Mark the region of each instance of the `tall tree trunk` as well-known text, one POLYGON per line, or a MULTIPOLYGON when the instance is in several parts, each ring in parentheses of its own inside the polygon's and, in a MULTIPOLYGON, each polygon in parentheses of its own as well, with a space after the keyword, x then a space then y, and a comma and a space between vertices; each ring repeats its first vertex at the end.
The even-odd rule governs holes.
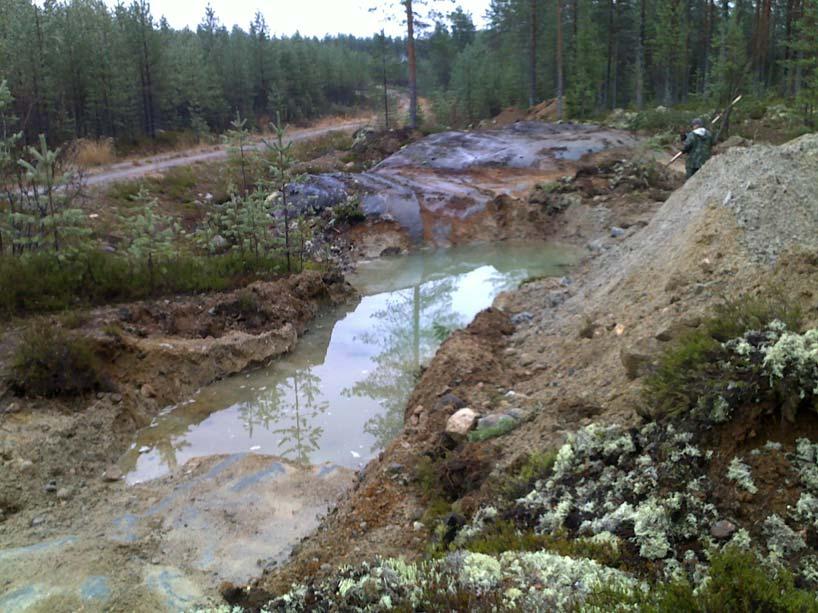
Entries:
POLYGON ((417 82, 417 73, 415 43, 414 34, 414 16, 412 4, 412 0, 403 0, 406 11, 407 31, 407 50, 410 103, 409 114, 409 127, 413 129, 417 128, 418 101, 417 82))
POLYGON ((607 49, 607 57, 606 74, 604 98, 605 106, 615 103, 611 101, 612 79, 612 67, 614 51, 615 25, 614 13, 615 7, 614 0, 609 0, 608 7, 608 26, 607 49))
POLYGON ((709 82, 710 64, 710 55, 712 44, 714 17, 715 19, 715 7, 714 0, 707 0, 707 8, 706 27, 704 47, 702 51, 702 73, 699 88, 699 93, 704 93, 709 82))
POLYGON ((384 30, 381 31, 382 80, 383 82, 383 98, 385 121, 385 129, 389 130, 390 123, 389 118, 388 95, 387 82, 386 52, 385 35, 384 30))
POLYGON ((564 96, 563 53, 563 37, 562 14, 561 6, 562 0, 555 0, 556 8, 556 46, 557 92, 557 118, 561 121, 564 117, 563 100, 564 96))
POLYGON ((645 24, 646 0, 640 0, 639 21, 639 29, 637 41, 636 61, 635 98, 637 109, 642 110, 644 106, 644 88, 645 66, 645 24))
POLYGON ((537 4, 537 0, 530 0, 530 13, 529 17, 530 21, 529 28, 529 106, 532 107, 536 104, 537 98, 537 4))

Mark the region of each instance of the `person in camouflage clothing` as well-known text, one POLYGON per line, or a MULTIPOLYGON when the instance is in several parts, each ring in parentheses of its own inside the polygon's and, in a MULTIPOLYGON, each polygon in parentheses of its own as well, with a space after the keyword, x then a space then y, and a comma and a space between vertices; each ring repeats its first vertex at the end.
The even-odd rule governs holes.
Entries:
POLYGON ((704 165, 711 155, 711 150, 713 143, 713 136, 710 131, 705 128, 702 120, 697 118, 692 121, 692 130, 688 132, 685 138, 682 151, 687 154, 686 163, 686 171, 688 179, 692 176, 704 165))

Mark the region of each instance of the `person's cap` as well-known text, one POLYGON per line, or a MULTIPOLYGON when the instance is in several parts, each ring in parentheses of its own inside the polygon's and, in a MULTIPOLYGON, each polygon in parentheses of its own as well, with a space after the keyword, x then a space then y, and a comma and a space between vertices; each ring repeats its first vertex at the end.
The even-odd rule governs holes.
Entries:
POLYGON ((696 118, 692 120, 691 125, 694 127, 703 127, 704 123, 702 119, 700 118, 696 118))

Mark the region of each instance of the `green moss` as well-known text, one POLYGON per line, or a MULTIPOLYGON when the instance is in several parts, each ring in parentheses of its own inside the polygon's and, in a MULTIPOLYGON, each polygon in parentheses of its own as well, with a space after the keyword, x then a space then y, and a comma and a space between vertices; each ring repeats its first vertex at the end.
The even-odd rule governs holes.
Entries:
POLYGON ((567 557, 592 559, 606 566, 616 566, 620 559, 619 549, 610 543, 586 538, 573 538, 564 533, 547 534, 538 534, 530 530, 520 530, 511 521, 498 521, 490 528, 465 544, 464 548, 469 551, 490 555, 497 555, 510 551, 540 551, 544 550, 567 557))
POLYGON ((513 418, 509 417, 500 419, 496 424, 490 427, 482 428, 470 432, 468 438, 469 442, 481 442, 486 440, 504 435, 513 430, 521 423, 513 418))

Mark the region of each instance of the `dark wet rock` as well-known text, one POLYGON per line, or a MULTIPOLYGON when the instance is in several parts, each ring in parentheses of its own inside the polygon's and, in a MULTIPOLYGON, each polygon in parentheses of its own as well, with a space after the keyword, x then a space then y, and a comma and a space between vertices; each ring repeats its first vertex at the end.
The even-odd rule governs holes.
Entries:
POLYGON ((516 326, 521 324, 530 322, 533 318, 533 315, 527 311, 523 311, 523 312, 515 314, 511 316, 511 323, 516 326))
MULTIPOLYGON (((528 169, 537 173, 558 169, 560 160, 576 161, 585 155, 617 146, 633 145, 636 140, 628 134, 588 125, 521 122, 505 128, 467 132, 444 132, 428 136, 395 152, 369 171, 360 174, 340 173, 311 175, 287 187, 288 200, 298 212, 318 212, 346 201, 351 196, 358 196, 365 215, 397 222, 412 240, 418 242, 425 239, 440 244, 449 244, 456 224, 487 211, 490 205, 496 205, 502 193, 491 179, 487 182, 482 172, 499 168, 528 169)), ((578 194, 557 194, 544 203, 550 212, 557 212, 580 200, 578 194)), ((361 136, 362 142, 368 141, 369 136, 361 136)))
POLYGON ((325 209, 344 202, 350 194, 346 182, 342 179, 342 175, 327 174, 329 175, 308 175, 298 182, 289 185, 287 189, 287 199, 298 214, 321 212, 325 209))
POLYGON ((436 406, 436 410, 444 408, 448 406, 456 410, 463 408, 467 405, 461 398, 456 395, 452 393, 446 393, 438 399, 436 406))
POLYGON ((508 416, 518 421, 523 421, 526 417, 528 413, 523 409, 517 408, 513 408, 505 412, 508 416))
POLYGON ((395 246, 391 246, 393 247, 388 247, 384 249, 380 252, 380 257, 396 256, 402 254, 402 248, 395 246))
POLYGON ((393 475, 397 475, 401 473, 405 470, 405 465, 398 463, 391 463, 387 468, 387 473, 393 475))
POLYGON ((729 539, 736 531, 736 525, 727 520, 720 520, 711 526, 710 532, 713 537, 714 538, 722 540, 729 539))
POLYGON ((478 423, 478 430, 484 430, 500 426, 504 424, 504 422, 515 423, 519 420, 507 413, 499 413, 488 415, 480 419, 478 423))
POLYGON ((547 294, 545 298, 546 305, 550 308, 556 308, 562 304, 570 297, 570 293, 566 291, 552 291, 547 294))

